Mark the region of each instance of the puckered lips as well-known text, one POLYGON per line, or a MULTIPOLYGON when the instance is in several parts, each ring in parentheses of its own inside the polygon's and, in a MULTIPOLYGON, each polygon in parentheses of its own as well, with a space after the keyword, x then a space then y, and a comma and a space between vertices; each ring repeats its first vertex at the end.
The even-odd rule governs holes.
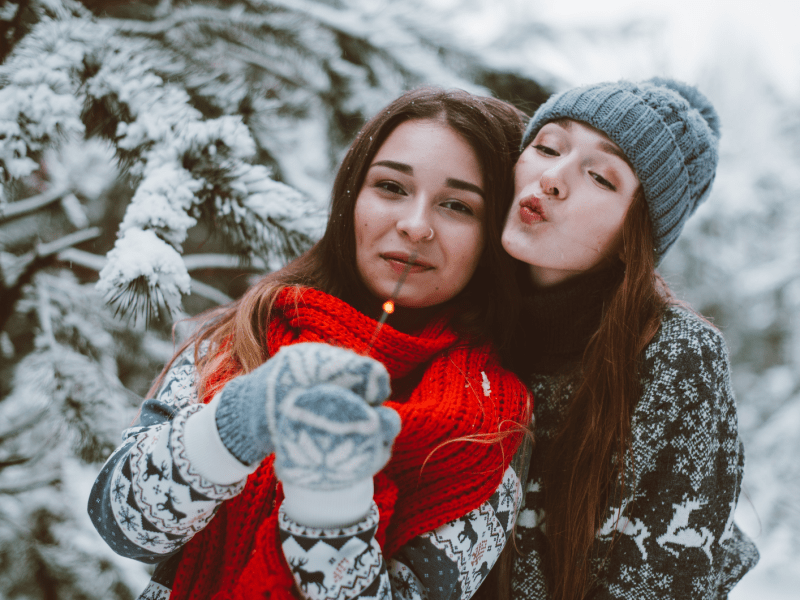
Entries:
POLYGON ((519 211, 520 220, 524 223, 529 225, 544 221, 546 220, 546 215, 540 199, 534 195, 531 195, 523 198, 519 203, 520 208, 519 211))
POLYGON ((415 258, 413 263, 410 262, 411 258, 411 253, 399 251, 393 252, 380 253, 381 258, 385 260, 391 268, 399 273, 406 271, 410 274, 423 272, 434 268, 433 265, 418 257, 415 258))

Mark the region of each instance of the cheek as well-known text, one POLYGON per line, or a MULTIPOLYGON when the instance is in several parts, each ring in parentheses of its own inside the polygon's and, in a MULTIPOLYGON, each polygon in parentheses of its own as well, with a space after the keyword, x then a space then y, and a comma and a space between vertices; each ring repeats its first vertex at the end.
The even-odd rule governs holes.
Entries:
POLYGON ((357 253, 368 239, 370 230, 371 216, 366 208, 360 198, 359 199, 356 204, 354 212, 354 227, 356 246, 357 253))
POLYGON ((602 231, 598 232, 598 242, 607 247, 615 245, 615 241, 621 237, 625 215, 625 211, 616 211, 608 213, 608 217, 604 224, 602 231))
POLYGON ((476 240, 472 243, 464 244, 461 254, 461 262, 463 266, 464 277, 468 282, 478 265, 485 249, 485 238, 482 229, 478 229, 463 236, 462 240, 476 240))
POLYGON ((356 250, 358 251, 364 243, 367 236, 368 230, 368 224, 360 222, 357 220, 355 220, 354 225, 355 232, 356 250))
POLYGON ((525 187, 538 180, 536 170, 529 157, 527 154, 523 154, 517 163, 514 170, 515 194, 520 193, 525 187))

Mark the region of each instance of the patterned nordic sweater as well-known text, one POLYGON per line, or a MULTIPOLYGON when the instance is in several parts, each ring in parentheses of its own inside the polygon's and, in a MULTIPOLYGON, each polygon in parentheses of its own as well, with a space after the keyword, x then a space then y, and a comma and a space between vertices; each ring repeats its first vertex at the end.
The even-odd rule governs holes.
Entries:
MULTIPOLYGON (((196 404, 192 351, 188 351, 174 362, 155 398, 145 401, 136 422, 123 433, 123 444, 109 457, 92 489, 88 509, 96 529, 113 550, 124 556, 157 566, 150 583, 138 600, 168 600, 183 546, 212 519, 221 503, 242 491, 248 473, 215 435, 206 433, 203 444, 204 477, 198 471, 198 461, 187 443, 187 421, 197 412, 215 409, 215 401, 208 405, 196 404), (224 470, 226 484, 215 484, 207 478, 214 469, 224 470), (240 468, 241 480, 230 474, 240 468)), ((529 462, 525 443, 494 494, 485 504, 456 520, 411 540, 388 562, 383 559, 381 548, 375 539, 379 515, 374 504, 366 518, 346 529, 318 529, 301 526, 279 512, 280 537, 287 563, 295 565, 293 571, 298 588, 305 597, 315 599, 454 600, 470 598, 495 563, 514 526, 522 496, 522 481, 529 462)))
MULTIPOLYGON (((722 599, 759 558, 755 546, 734 524, 733 517, 739 496, 744 460, 742 445, 738 437, 736 407, 731 388, 727 353, 721 333, 696 316, 680 308, 669 308, 658 333, 646 349, 643 370, 643 395, 632 418, 632 437, 635 472, 628 465, 627 488, 635 491, 618 505, 610 505, 597 536, 593 562, 597 583, 588 597, 592 600, 695 599, 722 599), (602 564, 615 528, 620 535, 606 564, 602 564)), ((578 360, 599 318, 603 293, 594 275, 528 301, 543 332, 528 360, 531 368, 530 386, 535 398, 535 447, 526 484, 525 497, 516 532, 517 544, 522 553, 514 563, 512 581, 513 598, 523 600, 549 599, 542 564, 546 560, 545 515, 541 504, 542 484, 537 454, 553 440, 574 386, 562 375, 564 365, 578 360)))

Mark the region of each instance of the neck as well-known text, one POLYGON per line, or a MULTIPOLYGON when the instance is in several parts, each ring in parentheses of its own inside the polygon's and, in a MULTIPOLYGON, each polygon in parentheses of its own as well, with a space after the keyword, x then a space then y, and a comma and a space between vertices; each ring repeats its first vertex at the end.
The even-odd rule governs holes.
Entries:
MULTIPOLYGON (((422 329, 440 313, 441 305, 419 308, 411 308, 396 305, 394 311, 386 318, 385 323, 398 331, 411 334, 422 329)), ((367 316, 379 321, 384 316, 383 301, 370 297, 366 302, 352 303, 355 308, 367 316)))
POLYGON ((523 311, 523 325, 520 346, 521 372, 534 372, 549 373, 572 367, 579 363, 590 338, 598 328, 604 312, 604 305, 620 281, 620 269, 610 268, 605 270, 582 273, 553 285, 543 287, 533 284, 524 292, 523 311))
POLYGON ((567 282, 572 279, 579 278, 601 272, 605 272, 614 269, 614 262, 606 258, 597 265, 588 270, 571 270, 544 268, 536 265, 529 265, 528 269, 531 281, 535 287, 540 289, 556 287, 567 282))
POLYGON ((412 333, 422 329, 438 314, 439 308, 438 306, 422 308, 409 308, 397 306, 392 314, 390 314, 386 322, 396 330, 406 333, 412 333))

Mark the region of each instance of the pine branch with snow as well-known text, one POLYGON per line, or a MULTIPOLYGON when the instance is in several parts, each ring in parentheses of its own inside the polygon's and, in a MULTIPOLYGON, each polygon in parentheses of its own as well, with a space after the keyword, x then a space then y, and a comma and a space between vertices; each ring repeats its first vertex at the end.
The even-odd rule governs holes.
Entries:
MULTIPOLYGON (((131 582, 113 554, 93 533, 85 509, 86 496, 85 483, 97 469, 96 465, 118 444, 120 431, 132 420, 140 399, 125 388, 119 379, 120 367, 131 369, 127 361, 141 359, 143 352, 131 352, 136 335, 125 332, 115 320, 91 285, 79 284, 74 276, 63 271, 58 274, 38 273, 17 305, 18 314, 39 324, 32 351, 18 360, 8 393, 0 403, 0 553, 3 557, 0 596, 36 598, 56 597, 132 599, 131 582)), ((138 340, 149 334, 138 334, 138 340)))
POLYGON ((237 253, 277 265, 306 249, 319 228, 318 207, 288 186, 271 180, 267 169, 249 164, 256 146, 238 115, 206 119, 190 105, 187 92, 166 82, 153 72, 152 44, 144 40, 129 40, 114 36, 108 27, 78 19, 42 22, 11 57, 3 72, 9 83, 0 99, 1 126, 9 132, 1 165, 7 178, 19 178, 34 172, 43 149, 69 134, 80 134, 86 124, 93 131, 110 136, 120 160, 140 182, 120 228, 120 238, 100 276, 100 288, 118 312, 136 317, 168 316, 174 318, 182 314, 181 296, 189 292, 188 276, 179 255, 188 230, 202 217, 216 222, 237 253), (159 252, 139 252, 136 243, 152 239, 159 252), (128 233, 131 228, 152 233, 156 238, 128 233), (53 96, 58 93, 60 112, 52 110, 53 96), (76 64, 92 67, 79 74, 76 64))

